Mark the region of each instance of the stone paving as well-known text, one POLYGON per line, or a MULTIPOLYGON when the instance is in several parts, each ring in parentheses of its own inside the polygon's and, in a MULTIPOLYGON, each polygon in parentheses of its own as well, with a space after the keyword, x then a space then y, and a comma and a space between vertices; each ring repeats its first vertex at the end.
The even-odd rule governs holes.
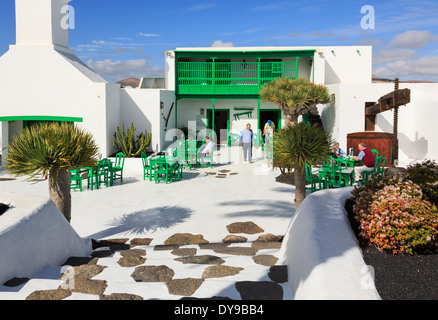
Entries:
POLYGON ((262 233, 263 229, 251 222, 230 224, 227 228, 233 233, 223 239, 222 243, 210 243, 201 235, 194 235, 189 233, 172 235, 163 244, 151 246, 152 238, 122 238, 97 241, 93 240, 93 251, 89 257, 72 257, 64 263, 64 271, 60 277, 52 281, 53 287, 32 291, 32 281, 37 281, 38 276, 31 280, 25 279, 13 279, 4 285, 11 289, 9 299, 20 298, 28 300, 97 299, 103 300, 184 299, 264 300, 277 300, 290 299, 291 294, 287 280, 287 266, 277 265, 282 236, 262 233), (261 233, 257 240, 246 243, 245 233, 261 233))

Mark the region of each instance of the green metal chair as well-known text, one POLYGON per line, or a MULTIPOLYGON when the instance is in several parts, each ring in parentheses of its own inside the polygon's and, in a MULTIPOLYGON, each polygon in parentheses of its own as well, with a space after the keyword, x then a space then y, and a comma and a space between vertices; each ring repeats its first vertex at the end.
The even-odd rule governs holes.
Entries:
POLYGON ((186 153, 187 157, 186 157, 183 165, 190 168, 190 171, 192 168, 196 168, 197 164, 197 141, 195 140, 188 140, 187 143, 186 148, 187 146, 186 153))
POLYGON ((176 162, 171 166, 170 171, 170 179, 172 183, 174 180, 179 181, 182 179, 182 168, 183 166, 177 162, 176 162))
POLYGON ((147 177, 151 182, 152 178, 153 172, 153 167, 150 162, 147 156, 147 153, 145 152, 144 151, 141 155, 142 162, 143 168, 143 173, 144 179, 145 181, 147 177))
POLYGON ((375 158, 379 157, 379 151, 375 150, 377 149, 372 149, 372 152, 375 158))
POLYGON ((344 187, 345 185, 341 172, 339 168, 335 166, 330 166, 329 169, 328 175, 327 175, 325 180, 325 184, 327 188, 338 187, 344 187))
POLYGON ((384 176, 384 172, 386 159, 385 157, 377 157, 376 160, 375 164, 374 169, 373 171, 363 171, 362 174, 362 183, 365 183, 369 181, 373 178, 378 175, 384 176))
POLYGON ((312 172, 312 167, 307 163, 305 164, 306 168, 305 166, 306 179, 305 177, 306 182, 310 182, 310 187, 307 187, 306 185, 306 190, 310 190, 311 192, 312 193, 316 191, 321 190, 321 181, 319 178, 319 177, 313 175, 312 172))
MULTIPOLYGON (((94 178, 96 178, 92 181, 89 181, 89 184, 91 184, 98 190, 103 183, 108 188, 111 184, 111 161, 108 159, 103 159, 99 161, 94 173, 94 178)), ((92 179, 91 175, 88 175, 88 179, 92 179)))
POLYGON ((79 169, 70 169, 70 186, 71 190, 74 190, 79 189, 81 193, 83 191, 82 182, 85 178, 81 175, 85 172, 83 170, 79 169))
POLYGON ((121 180, 119 181, 123 182, 123 170, 124 166, 125 156, 122 152, 120 152, 116 154, 115 162, 113 166, 112 164, 111 171, 111 185, 116 180, 121 180))
POLYGON ((165 181, 167 185, 167 183, 171 182, 171 177, 172 171, 171 173, 170 167, 165 164, 159 162, 154 164, 154 169, 153 167, 154 175, 154 179, 156 184, 160 182, 161 181, 165 181))

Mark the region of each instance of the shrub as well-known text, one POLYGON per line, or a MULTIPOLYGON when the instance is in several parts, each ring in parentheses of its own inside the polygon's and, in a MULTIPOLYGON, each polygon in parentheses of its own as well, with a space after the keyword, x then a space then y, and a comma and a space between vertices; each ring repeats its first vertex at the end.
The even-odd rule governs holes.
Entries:
POLYGON ((418 163, 407 167, 407 178, 420 186, 424 195, 426 199, 435 204, 438 204, 438 166, 436 162, 432 160, 426 160, 421 163, 418 163))
POLYGON ((380 250, 390 251, 395 254, 400 253, 407 253, 411 254, 415 251, 436 247, 438 236, 438 212, 437 207, 428 201, 423 199, 423 195, 420 186, 410 181, 397 178, 391 179, 382 179, 355 189, 353 193, 355 204, 353 209, 360 224, 360 236, 376 246, 380 250))

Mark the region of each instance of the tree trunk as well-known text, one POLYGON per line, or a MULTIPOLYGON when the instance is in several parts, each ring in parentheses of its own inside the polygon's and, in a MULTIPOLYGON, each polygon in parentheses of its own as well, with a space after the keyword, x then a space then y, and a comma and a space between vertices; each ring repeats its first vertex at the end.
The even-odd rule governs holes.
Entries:
POLYGON ((69 170, 64 168, 54 169, 50 172, 49 185, 49 190, 50 198, 56 205, 67 220, 70 224, 71 216, 71 202, 70 179, 70 174, 69 170))
POLYGON ((305 170, 299 167, 296 167, 294 172, 295 178, 295 210, 299 210, 298 209, 306 197, 306 193, 305 184, 306 186, 305 177, 305 170))

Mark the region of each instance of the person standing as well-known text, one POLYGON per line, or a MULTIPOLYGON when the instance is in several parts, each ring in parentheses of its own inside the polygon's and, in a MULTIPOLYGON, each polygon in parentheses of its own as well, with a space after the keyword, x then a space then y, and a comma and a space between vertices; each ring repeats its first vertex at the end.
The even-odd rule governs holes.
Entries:
POLYGON ((252 145, 254 141, 254 137, 253 132, 251 128, 251 126, 248 122, 245 129, 241 131, 241 134, 239 140, 239 144, 242 145, 244 158, 244 161, 248 161, 250 164, 252 160, 252 145))
POLYGON ((270 120, 268 120, 264 127, 264 131, 263 134, 265 138, 265 143, 271 143, 271 139, 274 135, 275 130, 276 128, 274 123, 270 120))

